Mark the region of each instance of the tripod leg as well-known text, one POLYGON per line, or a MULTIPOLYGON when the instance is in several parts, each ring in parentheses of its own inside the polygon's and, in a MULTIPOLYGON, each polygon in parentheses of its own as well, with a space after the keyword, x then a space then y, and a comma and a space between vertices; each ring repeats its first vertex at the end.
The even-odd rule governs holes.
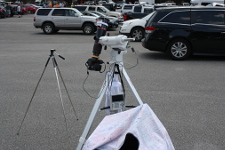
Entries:
POLYGON ((35 88, 34 92, 30 101, 27 108, 24 116, 18 131, 17 134, 18 136, 19 134, 19 133, 21 129, 21 128, 26 116, 31 104, 37 89, 42 78, 46 69, 50 59, 50 57, 49 57, 46 63, 40 78, 35 88))
POLYGON ((142 105, 143 103, 139 95, 136 90, 129 77, 125 69, 123 67, 123 74, 132 91, 135 96, 137 101, 138 101, 139 105, 142 105))
POLYGON ((62 106, 63 113, 64 117, 64 120, 66 124, 67 135, 68 133, 67 123, 66 119, 64 106, 62 98, 61 88, 60 85, 57 71, 57 63, 54 56, 52 56, 53 67, 54 67, 55 72, 58 86, 60 98, 62 106))
POLYGON ((78 119, 77 112, 76 114, 75 108, 72 102, 69 94, 67 88, 63 79, 62 76, 61 72, 58 66, 57 66, 59 74, 60 77, 65 88, 67 94, 70 102, 73 108, 73 110, 78 121, 78 119))
POLYGON ((90 129, 96 115, 102 101, 103 97, 105 93, 109 82, 108 77, 106 77, 106 80, 105 80, 99 93, 99 96, 95 103, 95 104, 90 115, 87 123, 81 136, 79 140, 79 143, 76 149, 77 150, 81 150, 84 144, 88 133, 90 129))

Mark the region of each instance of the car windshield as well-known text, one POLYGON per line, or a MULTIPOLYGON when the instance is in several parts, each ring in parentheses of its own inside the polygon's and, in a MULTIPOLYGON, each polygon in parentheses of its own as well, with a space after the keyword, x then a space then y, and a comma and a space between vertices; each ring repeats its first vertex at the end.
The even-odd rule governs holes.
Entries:
POLYGON ((146 16, 142 18, 144 20, 148 20, 155 12, 155 11, 146 16))
POLYGON ((107 12, 110 12, 110 10, 105 7, 103 7, 101 8, 107 12))
POLYGON ((83 15, 80 11, 76 11, 76 13, 80 15, 80 16, 83 15))

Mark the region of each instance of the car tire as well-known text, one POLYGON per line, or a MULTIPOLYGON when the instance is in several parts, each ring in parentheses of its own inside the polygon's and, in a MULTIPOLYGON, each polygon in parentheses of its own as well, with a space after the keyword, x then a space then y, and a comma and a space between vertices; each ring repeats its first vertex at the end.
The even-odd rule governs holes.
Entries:
POLYGON ((135 41, 139 42, 144 38, 145 34, 145 33, 144 29, 140 27, 135 27, 137 28, 133 28, 131 31, 130 36, 133 38, 135 38, 135 41))
POLYGON ((43 32, 47 34, 51 34, 55 32, 55 28, 53 24, 51 23, 45 23, 43 26, 43 32))
POLYGON ((168 46, 167 48, 167 52, 172 58, 173 59, 178 60, 182 60, 186 59, 190 56, 191 52, 191 47, 190 45, 186 40, 182 39, 176 39, 172 41, 171 41, 168 46))
POLYGON ((83 26, 83 33, 87 35, 90 35, 94 33, 95 31, 94 25, 93 25, 89 23, 85 24, 83 26))

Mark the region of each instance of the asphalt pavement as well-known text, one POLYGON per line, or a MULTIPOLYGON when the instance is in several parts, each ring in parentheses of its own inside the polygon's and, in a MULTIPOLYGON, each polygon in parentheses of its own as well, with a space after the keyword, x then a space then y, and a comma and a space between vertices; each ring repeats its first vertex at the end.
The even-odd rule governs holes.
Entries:
MULTIPOLYGON (((29 14, 19 18, 16 16, 4 19, 0 19, 0 62, 1 66, 0 77, 1 92, 0 109, 0 137, 1 141, 0 146, 0 150, 71 150, 76 149, 79 139, 83 131, 96 99, 91 97, 97 97, 101 86, 105 77, 105 73, 90 71, 87 79, 85 83, 84 82, 87 76, 87 69, 84 63, 92 56, 93 40, 94 35, 85 35, 80 31, 59 31, 57 34, 49 35, 44 34, 41 29, 34 28, 33 24, 33 15, 29 14), (57 82, 57 77, 51 59, 45 68, 51 49, 55 49, 57 53, 64 57, 66 60, 61 59, 56 53, 55 57, 58 65, 64 82, 66 86, 76 112, 74 112, 66 91, 60 78, 59 78, 63 101, 61 101, 57 82), (20 124, 25 116, 23 124, 20 124), (37 86, 39 79, 41 83, 37 86)), ((193 56, 189 59, 184 61, 176 61, 172 60, 166 55, 162 53, 148 51, 142 47, 140 42, 130 42, 135 49, 137 54, 132 53, 130 49, 124 57, 125 67, 130 78, 141 98, 143 102, 149 105, 166 128, 176 150, 225 150, 225 104, 224 100, 225 94, 225 57, 201 56, 193 56), (138 57, 138 65, 133 68, 137 62, 138 57)), ((126 101, 128 105, 138 105, 132 92, 126 84, 126 101)), ((97 113, 89 135, 96 128, 105 115, 104 110, 97 113)), ((110 47, 106 51, 102 49, 101 59, 105 62, 110 61, 110 47)), ((113 29, 107 32, 112 36, 119 34, 118 29, 113 29)))

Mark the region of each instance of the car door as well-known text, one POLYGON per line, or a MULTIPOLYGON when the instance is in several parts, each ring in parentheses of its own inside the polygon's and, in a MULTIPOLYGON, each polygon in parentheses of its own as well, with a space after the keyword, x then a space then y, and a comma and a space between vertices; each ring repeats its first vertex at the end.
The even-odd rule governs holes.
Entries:
POLYGON ((64 27, 69 28, 79 28, 81 25, 81 17, 77 17, 79 16, 76 11, 75 11, 71 9, 65 9, 65 23, 64 27))
POLYGON ((51 15, 52 19, 52 21, 53 21, 56 27, 64 27, 64 13, 65 13, 63 9, 54 9, 52 13, 52 17, 51 15))
POLYGON ((192 11, 192 29, 193 31, 191 35, 193 43, 194 49, 196 50, 197 54, 198 52, 202 53, 216 53, 225 52, 225 32, 224 15, 224 11, 220 10, 204 10, 202 11, 192 11))

